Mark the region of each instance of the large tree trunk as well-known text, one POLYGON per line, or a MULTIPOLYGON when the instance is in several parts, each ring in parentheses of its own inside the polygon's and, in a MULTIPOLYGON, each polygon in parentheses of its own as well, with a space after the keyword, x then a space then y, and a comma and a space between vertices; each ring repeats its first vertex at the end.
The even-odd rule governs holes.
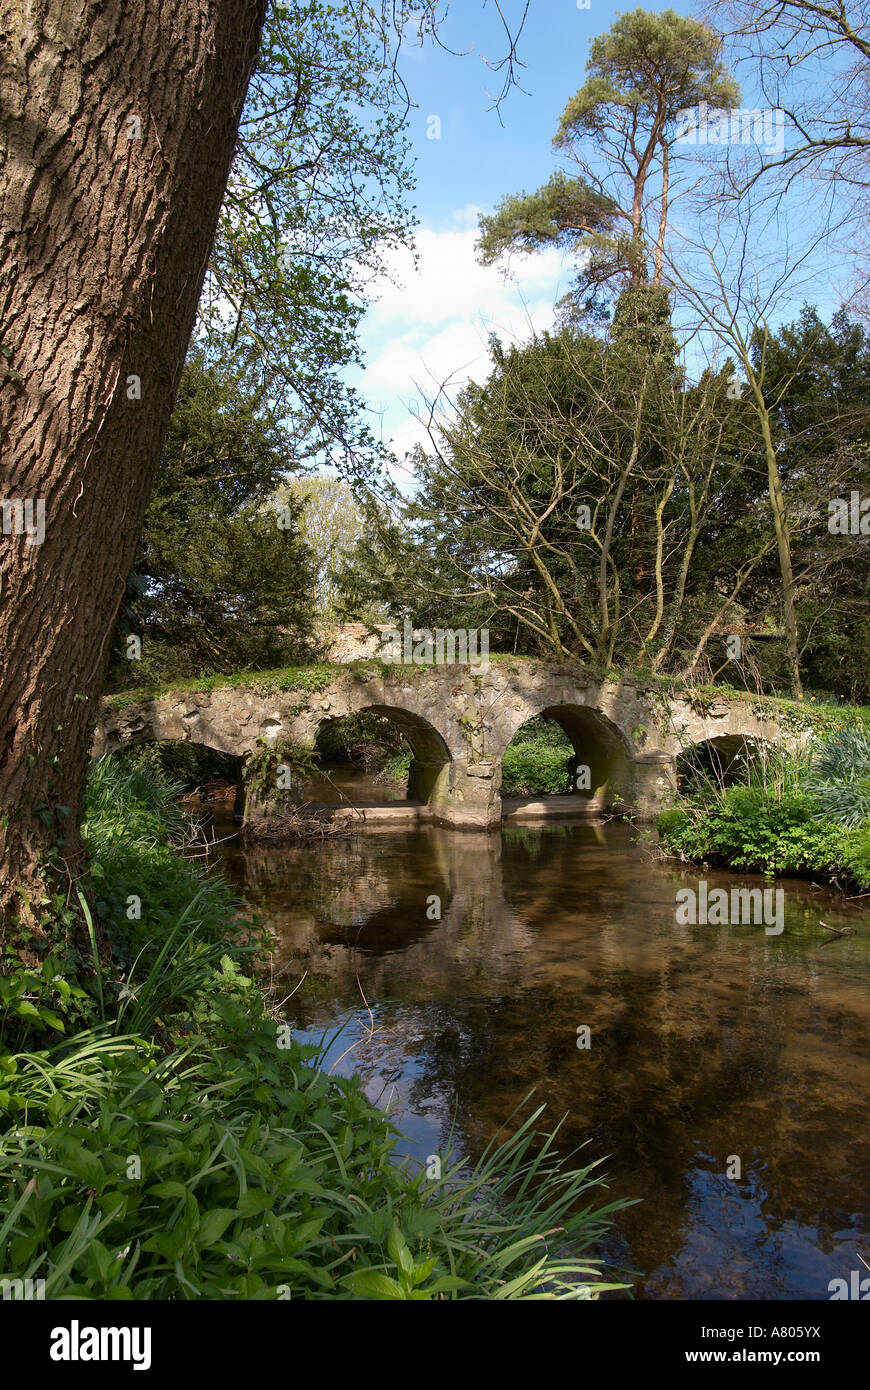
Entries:
POLYGON ((77 823, 93 718, 114 621, 141 524, 196 310, 264 15, 265 0, 0 0, 0 90, 5 146, 0 164, 0 337, 1 500, 6 533, 0 539, 0 928, 4 939, 20 913, 32 922, 41 887, 40 864, 48 855, 69 886, 81 871, 77 823), (44 539, 40 542, 40 504, 44 505, 44 539), (29 519, 33 536, 19 533, 29 519))

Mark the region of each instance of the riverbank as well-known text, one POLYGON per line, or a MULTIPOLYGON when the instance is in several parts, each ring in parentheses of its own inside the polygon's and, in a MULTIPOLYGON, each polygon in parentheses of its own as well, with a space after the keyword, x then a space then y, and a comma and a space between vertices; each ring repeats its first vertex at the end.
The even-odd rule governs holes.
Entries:
POLYGON ((298 1044, 264 972, 270 943, 242 915, 229 884, 184 856, 186 822, 170 783, 106 758, 91 775, 86 836, 91 858, 86 897, 73 908, 59 895, 45 906, 53 950, 28 969, 7 957, 0 983, 0 1266, 8 1277, 44 1280, 46 1298, 125 1299, 322 1299, 595 1298, 609 1286, 595 1253, 612 1222, 597 1167, 557 1158, 554 1144, 534 1133, 541 1114, 526 1106, 505 1143, 491 1145, 470 1172, 446 1151, 416 1170, 395 1162, 396 1130, 354 1079, 329 1076, 318 1064, 322 1049, 298 1044))
POLYGON ((738 869, 745 872, 812 878, 858 894, 870 888, 870 736, 863 727, 835 731, 806 751, 788 754, 762 748, 744 762, 740 779, 729 782, 699 767, 690 772, 676 804, 663 812, 655 822, 661 846, 666 854, 684 861, 738 869))

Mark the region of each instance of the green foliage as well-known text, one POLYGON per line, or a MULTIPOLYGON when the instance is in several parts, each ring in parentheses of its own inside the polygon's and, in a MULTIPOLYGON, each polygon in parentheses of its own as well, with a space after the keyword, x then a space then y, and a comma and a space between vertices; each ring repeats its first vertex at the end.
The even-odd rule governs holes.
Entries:
POLYGON ((349 555, 362 530, 362 514, 349 484, 336 477, 303 475, 291 478, 277 489, 274 499, 276 505, 282 505, 291 495, 303 504, 298 519, 300 536, 309 549, 315 569, 315 591, 318 619, 333 620, 337 615, 339 596, 336 578, 336 572, 349 555))
POLYGON ((292 431, 296 457, 302 461, 320 453, 360 471, 379 453, 358 394, 348 385, 346 368, 359 361, 357 331, 371 284, 378 279, 387 251, 408 238, 414 218, 408 201, 414 182, 405 128, 408 117, 407 92, 392 68, 397 35, 420 26, 426 31, 432 2, 349 5, 323 0, 291 0, 270 4, 242 116, 236 150, 208 268, 194 339, 220 364, 246 363, 256 374, 292 431))
POLYGON ((865 826, 858 829, 853 829, 846 840, 846 846, 844 860, 846 866, 857 885, 864 890, 870 889, 870 826, 865 826))
POLYGON ((782 326, 774 338, 759 331, 753 346, 756 363, 763 365, 766 396, 777 403, 774 418, 778 459, 791 511, 796 564, 803 576, 799 607, 807 685, 833 690, 841 699, 870 701, 870 608, 866 602, 870 579, 870 541, 865 537, 830 534, 828 504, 837 497, 848 501, 853 490, 865 494, 870 447, 870 331, 842 309, 826 325, 815 309, 805 305, 797 321, 782 326))
POLYGON ((189 694, 206 693, 225 688, 247 688, 260 695, 294 692, 313 694, 323 691, 341 674, 347 671, 347 666, 320 664, 257 670, 240 670, 193 679, 185 678, 169 681, 154 682, 141 688, 110 694, 106 698, 108 706, 113 709, 122 709, 146 700, 153 700, 172 692, 189 694))
POLYGON ((532 744, 539 748, 556 749, 567 755, 571 750, 572 746, 562 727, 553 719, 543 716, 537 716, 526 721, 515 733, 509 746, 515 747, 526 744, 532 744))
POLYGON ((688 829, 690 821, 688 813, 683 807, 674 806, 667 808, 659 814, 656 820, 656 828, 662 841, 670 846, 675 846, 679 841, 681 834, 688 829))
POLYGON ((715 805, 689 806, 682 820, 659 821, 658 826, 664 844, 669 851, 687 859, 735 866, 750 872, 785 875, 829 874, 844 866, 845 840, 841 828, 820 821, 812 797, 795 791, 776 798, 760 786, 733 786, 724 790, 715 805))
POLYGON ((529 1120, 508 1143, 491 1150, 470 1181, 451 1168, 440 1185, 410 1174, 393 1161, 394 1131, 354 1081, 338 1081, 307 1065, 315 1049, 276 1046, 276 1027, 250 1010, 257 988, 244 988, 231 973, 215 985, 207 1039, 194 1040, 185 1057, 158 1061, 129 1047, 96 1061, 93 1045, 70 1085, 62 1089, 52 1056, 6 1058, 6 1082, 29 1096, 26 1114, 5 1134, 0 1152, 0 1255, 6 1268, 46 1279, 46 1297, 110 1299, 265 1299, 594 1297, 608 1287, 588 1250, 604 1234, 617 1202, 594 1213, 578 1205, 599 1182, 591 1166, 567 1168, 533 1132, 529 1120))
POLYGON ((505 795, 538 795, 563 794, 571 791, 570 765, 573 753, 566 754, 561 750, 529 744, 509 746, 504 755, 502 763, 503 778, 502 790, 505 795))
POLYGON ((492 342, 493 369, 485 384, 471 384, 460 394, 455 416, 443 431, 438 452, 414 458, 418 489, 411 500, 395 491, 393 510, 369 503, 365 531, 342 578, 349 614, 381 604, 398 613, 405 604, 416 626, 488 627, 491 647, 584 662, 599 668, 628 667, 674 671, 693 650, 704 624, 713 620, 739 551, 751 553, 765 544, 759 509, 747 491, 722 425, 728 379, 710 376, 690 389, 662 344, 669 335, 665 292, 649 286, 625 292, 622 312, 608 340, 567 328, 509 349, 492 342), (663 534, 682 539, 657 551, 658 522, 663 534), (606 614, 602 596, 601 556, 607 552, 606 614), (659 612, 656 573, 660 563, 663 611, 659 612), (642 464, 633 457, 636 433, 641 437, 642 464))
MULTIPOLYGON (((668 852, 689 860, 725 864, 765 873, 807 875, 850 880, 863 888, 870 882, 870 804, 869 800, 870 736, 865 710, 833 707, 817 711, 824 732, 814 734, 809 745, 797 753, 761 745, 745 750, 739 762, 730 766, 728 779, 718 775, 698 755, 705 746, 687 751, 696 755, 686 763, 687 782, 679 804, 662 812, 656 823, 661 842, 668 852), (741 782, 726 786, 732 771, 741 767, 741 782)), ((763 713, 775 705, 778 718, 791 707, 787 701, 768 701, 756 712, 763 713)), ((802 705, 792 707, 804 714, 802 705)))
POLYGON ((665 152, 671 165, 671 180, 682 151, 677 142, 680 112, 706 102, 713 109, 731 109, 740 103, 740 90, 720 61, 722 37, 706 24, 670 10, 655 13, 637 9, 619 16, 608 32, 591 41, 586 81, 564 108, 553 144, 572 161, 572 177, 557 173, 535 193, 504 198, 493 215, 481 218, 480 259, 487 264, 509 249, 529 251, 557 243, 582 255, 574 292, 563 308, 600 317, 606 312, 599 291, 611 281, 621 290, 629 283, 640 288, 648 278, 649 242, 655 243, 669 214, 662 170, 665 152))
POLYGON ((295 800, 316 774, 317 762, 313 748, 286 736, 276 739, 257 738, 244 760, 243 777, 246 786, 266 807, 290 798, 295 800), (290 783, 284 789, 278 785, 279 771, 284 768, 290 783))
POLYGON ((557 148, 569 147, 586 133, 595 134, 610 124, 624 121, 626 130, 634 124, 672 123, 680 110, 705 102, 717 109, 731 109, 740 102, 740 90, 719 60, 722 38, 708 25, 670 10, 654 13, 639 8, 620 15, 607 33, 597 36, 590 45, 587 82, 568 103, 561 118, 556 141, 557 148))
POLYGON ((393 754, 387 757, 380 769, 380 777, 384 780, 398 783, 407 784, 409 776, 412 757, 411 750, 393 754))
POLYGON ((153 774, 187 790, 191 789, 218 778, 235 781, 238 758, 198 744, 178 741, 136 744, 125 750, 125 761, 130 765, 153 774))
POLYGON ((809 776, 805 780, 805 787, 813 796, 822 813, 840 825, 854 827, 870 820, 870 729, 863 727, 846 727, 824 743, 815 756, 809 776))
POLYGON ((531 796, 569 793, 572 789, 573 746, 558 724, 551 720, 540 717, 528 721, 517 732, 505 751, 502 762, 502 794, 507 795, 531 796))
POLYGON ((614 226, 616 209, 612 201, 597 194, 582 178, 571 178, 557 171, 535 194, 505 195, 493 214, 481 216, 477 258, 483 266, 493 264, 507 252, 516 251, 529 253, 554 244, 569 250, 577 250, 592 226, 609 230, 614 226))
POLYGON ((103 758, 92 769, 88 785, 87 818, 82 831, 91 856, 90 881, 96 913, 106 932, 112 958, 101 982, 116 1027, 150 1034, 157 1018, 181 1006, 187 995, 206 980, 239 932, 237 899, 224 881, 207 875, 185 860, 175 849, 173 841, 182 836, 189 822, 177 801, 178 786, 139 767, 122 754, 103 758))
MULTIPOLYGON (((492 343, 493 369, 487 381, 463 390, 437 453, 415 456, 418 490, 411 500, 395 492, 392 509, 369 503, 365 530, 342 577, 348 616, 407 607, 416 626, 489 627, 491 648, 583 662, 591 672, 611 668, 693 682, 699 706, 739 690, 769 711, 768 698, 789 687, 790 676, 782 628, 781 583, 771 529, 766 470, 750 408, 728 400, 729 366, 690 385, 663 348, 669 333, 666 290, 646 283, 623 292, 608 339, 567 328, 513 349, 492 343), (610 510, 614 513, 609 551, 608 633, 603 621, 600 564, 610 510), (728 660, 724 635, 731 623, 745 635, 742 661, 728 660), (651 386, 644 407, 637 413, 638 381, 646 374, 651 386), (744 575, 738 599, 722 610, 737 573, 744 575), (641 455, 627 472, 635 423, 641 455), (663 544, 659 565, 656 530, 661 523, 663 544), (579 507, 589 508, 583 528, 578 527, 579 507)), ((870 338, 840 315, 827 328, 808 310, 804 321, 771 343, 770 393, 782 402, 773 419, 796 562, 803 577, 797 593, 798 628, 806 635, 807 699, 773 706, 790 730, 820 732, 850 720, 845 703, 866 697, 870 670, 869 548, 865 537, 828 535, 825 499, 850 496, 866 476, 870 431, 870 338), (798 399, 785 387, 796 372, 798 399)))
POLYGON ((38 968, 22 968, 8 975, 0 975, 0 1035, 11 1044, 21 1045, 25 1040, 64 1032, 70 1017, 82 1016, 85 1012, 79 1003, 87 998, 87 992, 64 977, 62 960, 52 955, 43 959, 38 968))
POLYGON ((265 400, 260 386, 237 370, 222 373, 195 355, 185 366, 158 468, 118 630, 109 681, 113 688, 252 667, 274 667, 310 655, 314 558, 298 532, 304 502, 293 494, 287 495, 279 529, 276 507, 267 505, 282 475, 295 464, 291 440, 265 400), (141 638, 141 659, 127 660, 126 637, 131 633, 141 638))
POLYGON ((391 719, 368 710, 325 722, 319 729, 316 746, 318 754, 327 761, 352 763, 369 771, 381 772, 388 761, 411 759, 407 744, 397 725, 391 719))
POLYGON ((661 813, 655 825, 665 852, 685 860, 734 867, 751 872, 851 881, 864 889, 870 882, 870 842, 866 825, 858 830, 833 823, 821 817, 816 797, 798 786, 766 785, 760 782, 750 785, 735 785, 722 789, 711 786, 661 813))

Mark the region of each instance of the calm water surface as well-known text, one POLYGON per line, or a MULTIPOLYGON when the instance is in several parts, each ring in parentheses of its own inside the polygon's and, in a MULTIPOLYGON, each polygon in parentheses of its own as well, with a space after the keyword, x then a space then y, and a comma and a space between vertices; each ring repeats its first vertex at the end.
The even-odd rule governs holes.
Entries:
POLYGON ((373 774, 361 771, 352 764, 322 762, 319 769, 319 776, 305 785, 305 795, 308 801, 332 804, 347 802, 363 805, 405 800, 405 787, 399 783, 382 780, 373 774))
POLYGON ((553 1124, 565 1114, 564 1147, 588 1141, 588 1158, 605 1156, 611 1194, 643 1199, 622 1213, 606 1254, 620 1269, 635 1271, 634 1294, 645 1299, 828 1299, 828 1281, 862 1268, 856 1252, 870 1253, 868 1097, 870 1093, 870 913, 805 883, 783 879, 786 909, 783 936, 767 936, 761 926, 681 926, 676 923, 675 892, 704 876, 711 887, 762 881, 657 863, 628 826, 551 823, 487 836, 436 829, 365 831, 348 840, 286 848, 226 848, 221 865, 276 934, 276 963, 290 988, 308 972, 289 1005, 299 1030, 315 1039, 342 1026, 328 1053, 338 1073, 358 1072, 371 1099, 387 1107, 404 1136, 402 1149, 422 1161, 447 1146, 474 1157, 533 1088, 553 1124), (818 921, 854 928, 856 935, 829 943, 818 921), (742 1181, 724 1175, 731 1155, 742 1160, 742 1181), (578 1051, 577 1028, 592 1028, 592 1048, 578 1051), (441 921, 429 920, 433 896, 440 899, 441 921))

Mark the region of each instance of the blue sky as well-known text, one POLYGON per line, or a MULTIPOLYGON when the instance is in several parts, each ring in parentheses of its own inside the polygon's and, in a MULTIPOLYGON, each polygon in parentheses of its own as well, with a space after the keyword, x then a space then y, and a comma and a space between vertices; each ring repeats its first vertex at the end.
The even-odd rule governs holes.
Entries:
MULTIPOLYGON (((532 0, 518 49, 525 67, 518 72, 524 92, 515 88, 501 105, 502 126, 486 94, 501 89, 502 75, 488 69, 483 58, 496 58, 504 53, 504 34, 491 0, 485 8, 479 0, 461 0, 454 4, 442 32, 443 41, 456 50, 473 50, 461 58, 453 58, 430 43, 424 50, 406 50, 403 71, 419 108, 412 119, 411 133, 418 159, 418 212, 426 223, 435 226, 453 210, 470 204, 493 205, 503 193, 526 185, 532 190, 556 164, 549 147, 565 102, 582 85, 590 40, 610 27, 620 10, 599 0, 591 0, 592 9, 578 9, 575 0, 532 0), (441 140, 427 139, 426 124, 429 114, 441 115, 441 140)), ((507 0, 506 14, 520 16, 521 0, 507 0)))
MULTIPOLYGON (((555 301, 568 289, 572 264, 555 251, 513 259, 509 269, 477 266, 474 253, 479 211, 490 211, 503 194, 538 188, 559 165, 550 145, 565 103, 583 83, 590 39, 606 31, 624 9, 595 0, 584 10, 573 0, 533 0, 520 43, 520 89, 514 88, 496 113, 487 94, 501 90, 502 74, 490 71, 483 60, 504 54, 504 34, 492 0, 454 0, 441 36, 450 49, 470 51, 457 58, 428 43, 423 50, 406 48, 401 69, 416 105, 408 130, 416 154, 419 269, 415 270, 408 256, 399 255, 390 262, 394 283, 382 283, 377 301, 365 316, 360 334, 367 370, 354 378, 374 414, 374 427, 401 455, 425 434, 413 415, 422 390, 429 394, 449 376, 453 389, 470 377, 482 381, 487 373, 486 337, 493 329, 505 338, 523 339, 553 324, 555 301), (440 138, 430 138, 435 116, 440 123, 440 138)), ((810 298, 828 312, 835 305, 839 266, 810 298)), ((522 0, 504 0, 505 13, 515 19, 522 11, 522 0)), ((794 318, 803 294, 787 305, 784 317, 794 318)), ((755 104, 744 80, 744 104, 755 104)), ((672 8, 689 15, 692 7, 675 3, 672 8)))
MULTIPOLYGON (((365 316, 361 337, 368 367, 359 384, 377 419, 376 426, 401 454, 424 434, 412 415, 421 387, 428 392, 450 374, 455 382, 486 376, 486 337, 492 329, 507 337, 525 338, 553 323, 553 304, 567 288, 571 265, 555 252, 515 260, 507 277, 503 269, 479 267, 473 257, 479 211, 490 210, 504 193, 536 189, 557 165, 550 146, 564 104, 583 82, 589 40, 611 24, 619 11, 593 0, 594 10, 579 9, 575 0, 533 0, 520 43, 522 90, 514 88, 500 107, 501 122, 488 95, 500 92, 503 77, 485 65, 505 53, 505 36, 493 5, 474 0, 457 0, 442 30, 443 43, 465 55, 456 58, 432 44, 404 51, 402 71, 416 105, 408 128, 416 157, 419 272, 401 255, 392 264, 399 285, 382 285, 379 302, 365 316), (431 138, 433 116, 440 120, 440 138, 431 138)), ((508 0, 504 12, 514 18, 522 12, 520 0, 508 0)))

